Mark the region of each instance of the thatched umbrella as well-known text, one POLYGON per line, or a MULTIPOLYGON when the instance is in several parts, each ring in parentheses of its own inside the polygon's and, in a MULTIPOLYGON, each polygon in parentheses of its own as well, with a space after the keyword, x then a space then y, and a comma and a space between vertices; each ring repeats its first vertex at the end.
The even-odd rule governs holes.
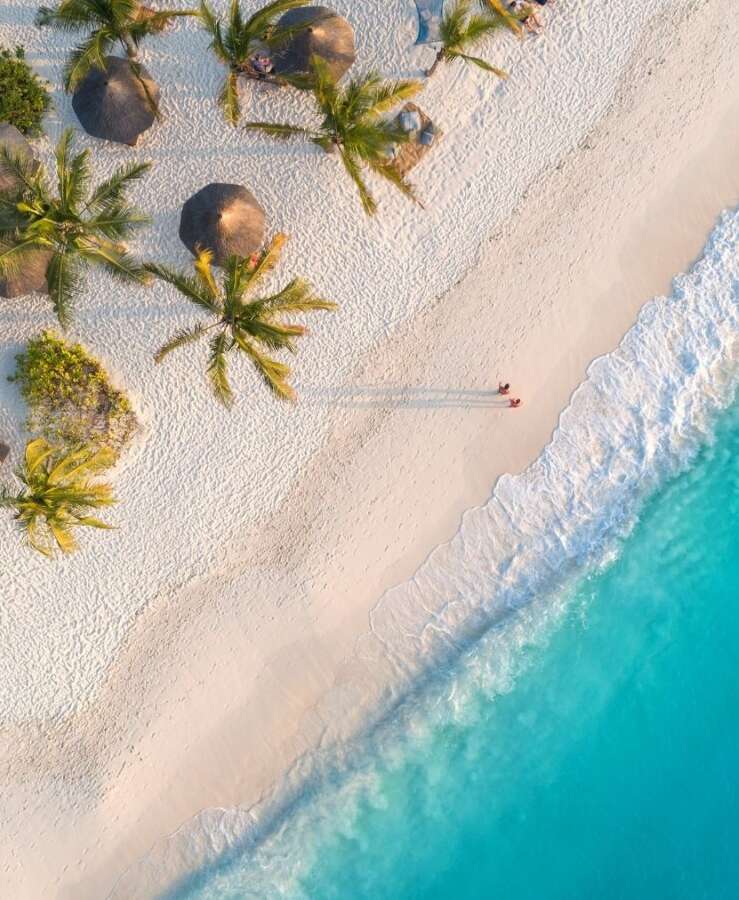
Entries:
POLYGON ((348 21, 327 7, 311 6, 292 9, 285 13, 278 22, 278 28, 298 28, 282 48, 273 52, 274 73, 278 75, 311 75, 311 56, 316 55, 325 61, 333 78, 338 81, 348 70, 355 61, 354 37, 352 28, 348 21))
POLYGON ((200 248, 213 250, 215 265, 223 266, 231 255, 245 257, 257 250, 263 242, 265 223, 265 212, 250 192, 240 185, 217 183, 211 183, 187 200, 183 207, 180 222, 179 237, 194 255, 200 248))
POLYGON ((109 55, 106 59, 106 69, 92 68, 73 94, 72 105, 84 129, 90 134, 96 137, 133 146, 137 143, 139 136, 151 126, 156 118, 155 111, 159 102, 159 89, 144 66, 134 63, 139 73, 134 74, 129 61, 109 55))
MULTIPOLYGON (((5 123, 0 123, 0 145, 7 147, 16 156, 35 159, 32 146, 15 126, 5 123)), ((0 162, 0 192, 12 191, 20 186, 20 180, 10 172, 0 162)), ((39 163, 36 159, 36 168, 39 163)))
POLYGON ((38 248, 27 252, 19 266, 18 272, 13 274, 0 275, 0 297, 9 299, 34 293, 47 293, 48 289, 46 277, 47 270, 53 254, 52 249, 38 248))
MULTIPOLYGON (((51 249, 32 249, 26 253, 17 273, 4 275, 0 275, 0 297, 9 299, 37 292, 47 292, 46 272, 52 255, 51 249)), ((15 155, 33 158, 38 165, 31 146, 19 130, 11 125, 4 123, 0 125, 0 144, 9 148, 15 155)), ((0 192, 12 191, 19 187, 19 181, 15 175, 7 171, 0 162, 0 192)))

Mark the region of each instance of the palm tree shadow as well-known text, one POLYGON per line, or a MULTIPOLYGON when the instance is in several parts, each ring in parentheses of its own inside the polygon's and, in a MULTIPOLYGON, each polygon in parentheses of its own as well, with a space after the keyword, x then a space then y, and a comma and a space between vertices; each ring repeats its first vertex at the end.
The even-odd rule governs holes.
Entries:
POLYGON ((503 408, 509 406, 509 400, 499 394, 498 389, 486 390, 476 390, 461 388, 439 388, 383 385, 355 386, 321 388, 301 387, 301 399, 304 404, 320 407, 332 407, 358 409, 367 408, 387 409, 392 408, 420 409, 451 408, 469 409, 482 408, 503 408))

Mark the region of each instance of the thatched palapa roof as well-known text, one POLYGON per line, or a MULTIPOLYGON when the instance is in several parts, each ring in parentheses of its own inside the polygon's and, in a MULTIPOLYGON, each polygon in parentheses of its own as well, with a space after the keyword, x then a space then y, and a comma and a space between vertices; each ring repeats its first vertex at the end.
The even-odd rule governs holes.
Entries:
POLYGON ((72 105, 83 127, 89 134, 102 139, 135 146, 140 135, 152 125, 156 117, 152 104, 157 108, 159 101, 159 88, 144 67, 137 63, 138 75, 133 72, 129 61, 109 55, 106 59, 106 69, 92 68, 73 94, 72 105))
POLYGON ((213 250, 215 264, 223 266, 231 255, 243 257, 250 255, 262 245, 265 227, 265 213, 252 194, 244 186, 212 182, 187 200, 183 207, 180 222, 179 237, 194 255, 201 249, 213 250))
MULTIPOLYGON (((15 126, 5 123, 0 123, 0 144, 8 148, 13 155, 36 159, 32 147, 23 135, 15 126)), ((0 161, 0 192, 12 191, 20 186, 17 177, 6 169, 0 161)))
MULTIPOLYGON (((53 252, 48 249, 34 249, 25 253, 16 273, 0 276, 0 297, 9 299, 33 293, 47 291, 46 273, 53 252)), ((18 129, 3 122, 0 126, 0 144, 9 148, 15 155, 32 158, 38 164, 30 144, 18 129)), ((0 162, 0 192, 13 191, 20 186, 17 177, 6 170, 0 162)))
POLYGON ((311 56, 316 55, 326 62, 333 77, 338 80, 347 72, 355 60, 354 34, 349 22, 329 8, 321 6, 292 8, 278 20, 278 28, 298 28, 285 45, 273 52, 274 70, 276 75, 311 75, 311 56))
POLYGON ((46 277, 47 270, 53 254, 52 249, 41 248, 29 250, 25 253, 16 273, 4 275, 0 275, 0 297, 11 299, 33 293, 47 293, 48 289, 46 277))

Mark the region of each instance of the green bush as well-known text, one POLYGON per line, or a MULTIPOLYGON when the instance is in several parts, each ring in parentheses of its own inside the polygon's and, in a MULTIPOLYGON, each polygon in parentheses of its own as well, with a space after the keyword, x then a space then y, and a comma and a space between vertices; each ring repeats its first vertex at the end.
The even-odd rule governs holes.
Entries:
POLYGON ((0 123, 8 123, 13 125, 26 135, 34 135, 40 132, 41 121, 50 103, 50 99, 45 84, 35 75, 26 62, 23 47, 17 47, 14 51, 0 48, 0 123))
POLYGON ((112 386, 104 369, 81 345, 68 343, 51 332, 45 331, 37 338, 29 341, 25 351, 16 357, 17 365, 15 373, 8 379, 18 383, 22 395, 29 407, 27 429, 32 434, 41 436, 54 446, 69 449, 83 444, 112 450, 117 456, 131 440, 139 426, 126 396, 112 386))

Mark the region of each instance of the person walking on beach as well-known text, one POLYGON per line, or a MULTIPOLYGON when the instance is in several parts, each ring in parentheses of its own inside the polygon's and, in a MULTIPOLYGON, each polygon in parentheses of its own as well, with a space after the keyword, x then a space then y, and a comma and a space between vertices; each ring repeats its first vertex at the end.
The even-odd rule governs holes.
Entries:
POLYGON ((520 398, 511 398, 509 402, 509 406, 512 408, 517 408, 521 405, 521 401, 522 402, 520 398))
POLYGON ((510 390, 510 384, 508 383, 502 384, 504 383, 499 383, 499 394, 504 395, 508 394, 510 390))

